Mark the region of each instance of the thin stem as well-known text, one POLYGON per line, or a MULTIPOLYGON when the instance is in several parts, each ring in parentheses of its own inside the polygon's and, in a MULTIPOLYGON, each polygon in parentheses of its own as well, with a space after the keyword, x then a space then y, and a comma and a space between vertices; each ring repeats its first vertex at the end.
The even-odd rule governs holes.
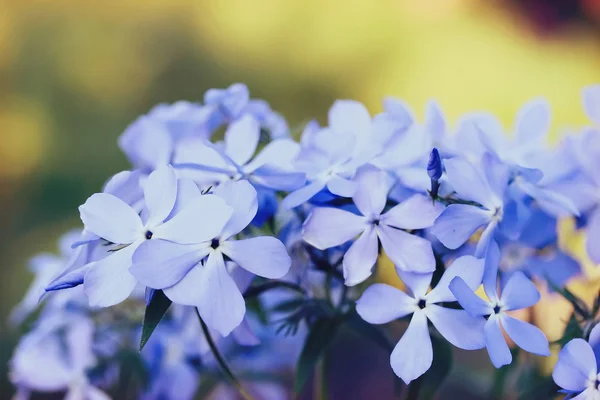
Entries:
POLYGON ((196 307, 196 312, 201 325, 202 331, 205 336, 211 350, 215 358, 223 372, 231 381, 233 385, 238 391, 244 400, 254 400, 252 396, 246 391, 227 364, 223 356, 222 356, 213 340, 211 335, 207 326, 203 320, 197 308, 196 307))
POLYGON ((253 286, 247 289, 244 294, 244 298, 248 299, 249 298, 255 297, 271 289, 278 288, 286 288, 297 292, 303 295, 306 295, 306 291, 298 285, 290 282, 280 281, 270 281, 259 285, 253 286))

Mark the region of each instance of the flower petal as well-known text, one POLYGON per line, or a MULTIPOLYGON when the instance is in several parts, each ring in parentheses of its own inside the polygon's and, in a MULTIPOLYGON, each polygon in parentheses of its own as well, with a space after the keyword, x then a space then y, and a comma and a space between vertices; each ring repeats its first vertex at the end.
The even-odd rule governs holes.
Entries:
POLYGON ((387 199, 387 195, 392 185, 392 181, 387 173, 379 169, 372 167, 365 167, 358 172, 354 179, 357 184, 357 189, 354 194, 353 200, 358 209, 366 217, 379 216, 385 207, 387 199))
POLYGON ((378 235, 383 248, 388 256, 394 263, 399 268, 406 271, 420 273, 434 272, 436 262, 430 242, 418 236, 393 228, 381 224, 378 228, 378 235))
POLYGON ((427 323, 427 318, 424 312, 420 310, 414 313, 408 328, 396 346, 391 354, 390 359, 391 366, 395 374, 403 380, 407 384, 424 374, 431 366, 433 359, 433 349, 427 323))
POLYGON ((485 348, 484 328, 486 321, 483 317, 472 317, 465 310, 448 309, 432 304, 427 306, 424 310, 427 316, 442 336, 456 347, 466 350, 473 350, 485 348))
POLYGON ((346 286, 354 286, 364 281, 371 275, 371 271, 377 260, 378 252, 378 245, 377 234, 374 228, 368 227, 351 246, 345 254, 343 260, 343 273, 346 286))
POLYGON ((138 244, 134 243, 91 265, 84 278, 84 291, 88 297, 90 306, 108 307, 120 303, 129 297, 137 282, 135 278, 128 272, 132 262, 132 256, 138 244))
POLYGON ((531 147, 540 146, 545 142, 548 133, 550 129, 550 107, 547 101, 543 99, 535 99, 525 104, 519 111, 517 115, 516 126, 516 139, 518 144, 531 147))
POLYGON ((583 106, 586 113, 589 119, 596 124, 600 125, 600 85, 592 85, 583 89, 582 94, 583 102, 583 106))
POLYGON ((237 234, 248 226, 257 213, 258 207, 257 193, 253 186, 245 179, 240 181, 228 181, 224 182, 215 189, 213 193, 224 200, 226 204, 233 208, 233 213, 220 234, 220 239, 225 240, 237 234))
POLYGON ((502 333, 498 316, 495 314, 492 314, 486 323, 484 329, 485 341, 487 350, 493 365, 497 368, 510 364, 512 361, 512 355, 502 333))
POLYGON ((439 215, 441 211, 440 207, 435 204, 426 196, 420 194, 416 194, 397 205, 384 214, 381 218, 381 222, 396 228, 412 230, 415 229, 424 229, 432 226, 439 215))
POLYGON ((234 241, 230 240, 223 243, 220 248, 222 252, 232 259, 239 266, 256 275, 271 279, 277 279, 283 277, 289 270, 291 266, 291 259, 284 245, 279 239, 268 236, 264 236, 234 241))
POLYGON ((304 186, 306 183, 306 174, 302 172, 287 171, 275 166, 271 164, 264 164, 252 172, 251 179, 254 184, 266 188, 282 191, 292 191, 304 186))
POLYGON ((146 224, 150 226, 156 225, 164 221, 169 215, 175 204, 177 193, 177 178, 174 169, 169 165, 159 168, 150 174, 144 186, 144 198, 145 204, 148 210, 149 217, 146 224))
POLYGON ((341 197, 352 197, 356 192, 358 185, 354 181, 337 176, 332 176, 327 182, 327 187, 330 192, 341 197))
POLYGON ((234 329, 242 323, 246 311, 244 299, 237 286, 226 269, 222 255, 217 252, 213 252, 209 256, 203 271, 200 284, 196 289, 199 293, 198 304, 196 305, 201 316, 209 328, 217 330, 223 336, 227 336, 234 329))
POLYGON ((404 271, 396 267, 396 271, 398 275, 401 280, 408 288, 412 294, 415 299, 424 299, 431 283, 433 273, 415 273, 404 271))
POLYGON ((384 324, 403 317, 412 313, 416 310, 416 300, 406 294, 398 289, 386 284, 373 284, 366 289, 360 298, 356 301, 356 311, 364 320, 372 324, 384 324))
POLYGON ((508 336, 520 347, 528 352, 542 356, 550 356, 549 344, 547 338, 541 330, 533 325, 512 317, 503 313, 499 315, 501 323, 508 336))
POLYGON ((211 251, 210 247, 200 248, 196 246, 184 245, 158 239, 156 240, 148 240, 142 243, 137 249, 133 255, 133 264, 129 271, 138 281, 151 288, 157 289, 161 289, 172 286, 178 282, 211 251))
POLYGON ((202 293, 200 293, 200 286, 202 283, 205 266, 198 264, 193 268, 177 283, 170 287, 163 289, 164 294, 174 303, 189 306, 197 306, 201 301, 202 297, 202 293))
POLYGON ((533 283, 520 271, 516 271, 508 281, 502 292, 500 300, 505 310, 517 310, 530 307, 536 304, 540 298, 539 292, 533 283))
POLYGON ((473 164, 462 158, 452 158, 444 160, 448 181, 457 194, 460 199, 476 202, 489 209, 495 208, 497 201, 494 197, 491 189, 484 177, 473 164))
POLYGON ((239 119, 231 123, 225 133, 225 144, 226 154, 235 162, 240 166, 246 164, 255 153, 260 137, 260 127, 258 122, 251 114, 246 114, 239 119))
POLYGON ((118 244, 129 244, 136 240, 137 236, 143 229, 142 221, 137 213, 128 205, 118 198, 110 194, 102 193, 96 193, 87 199, 85 203, 79 207, 80 215, 81 219, 84 224, 86 229, 111 242, 118 244))
POLYGON ((352 239, 365 230, 368 226, 365 218, 344 210, 328 207, 314 208, 303 224, 302 234, 304 241, 321 250, 340 245, 352 239))
POLYGON ((477 295, 460 277, 455 277, 450 283, 449 288, 460 304, 470 315, 475 317, 480 316, 489 315, 493 313, 493 309, 490 304, 477 295))
POLYGON ((300 151, 300 145, 296 142, 294 140, 282 138, 269 142, 264 148, 255 158, 246 165, 247 171, 254 171, 264 165, 270 165, 275 166, 284 170, 290 171, 294 171, 293 161, 298 155, 300 151))
POLYGON ((462 256, 454 261, 446 270, 436 286, 427 296, 427 301, 433 303, 456 301, 457 300, 449 288, 450 282, 456 277, 460 277, 467 285, 473 291, 477 289, 481 283, 484 270, 484 260, 476 258, 472 256, 462 256))
POLYGON ((495 303, 499 301, 497 287, 498 270, 501 256, 498 244, 493 240, 488 247, 485 257, 485 263, 483 281, 483 285, 487 296, 491 301, 495 303))
POLYGON ((461 204, 451 204, 436 219, 430 232, 446 247, 453 250, 464 244, 475 232, 479 228, 489 222, 491 218, 491 214, 487 211, 474 206, 461 204))
POLYGON ((225 201, 219 197, 211 194, 207 194, 195 198, 180 212, 171 219, 155 229, 153 238, 158 239, 163 239, 182 244, 192 244, 204 242, 216 237, 220 234, 232 215, 233 209, 225 203, 225 201))
POLYGON ((587 228, 586 239, 586 249, 587 253, 590 257, 595 263, 600 263, 600 245, 598 245, 598 238, 600 238, 600 206, 595 210, 594 210, 588 222, 587 228))
POLYGON ((579 392, 585 389, 590 376, 596 375, 597 371, 596 366, 596 359, 590 346, 584 339, 576 338, 567 343, 560 352, 558 356, 558 360, 554 368, 552 375, 554 381, 557 385, 566 390, 579 392))
POLYGON ((290 210, 309 201, 311 199, 318 193, 326 187, 326 182, 321 180, 316 180, 303 187, 296 190, 288 194, 283 200, 282 205, 285 209, 290 210))

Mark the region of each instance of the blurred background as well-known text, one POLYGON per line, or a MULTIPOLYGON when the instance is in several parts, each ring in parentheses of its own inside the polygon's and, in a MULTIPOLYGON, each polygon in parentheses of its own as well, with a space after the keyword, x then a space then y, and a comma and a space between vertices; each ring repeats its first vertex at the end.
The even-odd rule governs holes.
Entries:
MULTIPOLYGON (((600 81, 600 0, 375 0, 252 0, 117 0, 95 1, 64 0, 0 0, 0 383, 0 393, 8 393, 5 368, 17 336, 6 326, 6 316, 30 284, 31 276, 26 267, 27 259, 39 251, 55 251, 57 237, 68 228, 79 226, 77 206, 100 187, 108 176, 129 167, 115 140, 129 122, 158 103, 182 99, 200 101, 205 90, 238 82, 247 82, 253 96, 267 99, 274 109, 283 113, 295 133, 313 116, 324 122, 328 108, 336 98, 351 98, 364 102, 373 113, 380 112, 382 97, 390 95, 405 99, 420 117, 427 99, 436 98, 452 123, 465 111, 486 109, 498 115, 507 128, 512 126, 514 115, 523 102, 535 96, 546 96, 553 107, 554 139, 564 130, 587 123, 579 102, 581 87, 600 81)), ((569 244, 577 248, 577 238, 569 235, 569 244)), ((582 283, 578 290, 595 291, 582 283)))

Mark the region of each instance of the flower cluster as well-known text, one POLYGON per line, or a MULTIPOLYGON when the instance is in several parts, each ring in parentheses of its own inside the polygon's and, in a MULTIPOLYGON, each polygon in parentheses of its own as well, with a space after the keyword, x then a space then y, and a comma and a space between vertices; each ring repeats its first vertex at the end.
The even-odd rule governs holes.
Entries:
POLYGON ((244 398, 284 398, 286 391, 277 375, 300 357, 295 385, 298 391, 341 324, 388 340, 389 333, 369 324, 397 324, 407 327, 398 342, 386 344, 393 372, 407 384, 424 375, 438 359, 433 341, 467 350, 486 349, 496 369, 513 362, 506 336, 521 349, 539 356, 550 356, 550 344, 540 329, 511 313, 537 304, 540 284, 571 299, 581 312, 577 323, 587 326, 590 343, 576 338, 563 349, 553 377, 570 395, 600 396, 594 352, 598 329, 592 329, 596 310, 588 310, 563 286, 580 272, 580 264, 559 245, 557 230, 559 220, 573 217, 586 232, 589 258, 600 263, 600 179, 600 85, 584 89, 583 103, 592 125, 563 139, 558 147, 546 147, 551 115, 548 103, 538 98, 522 106, 509 133, 491 113, 466 114, 452 128, 435 102, 427 103, 424 122, 418 122, 409 107, 398 99, 386 98, 382 113, 372 116, 360 102, 340 99, 330 108, 326 126, 310 121, 296 142, 283 117, 262 100, 251 99, 246 85, 235 84, 226 89, 206 91, 203 104, 184 102, 158 106, 129 125, 117 142, 132 164, 132 170, 117 173, 79 208, 82 230, 66 234, 60 241, 60 256, 39 255, 30 262, 37 279, 11 316, 14 323, 30 320, 40 301, 43 305, 31 330, 22 340, 13 355, 11 378, 21 394, 40 391, 65 391, 73 398, 105 398, 127 378, 126 372, 138 370, 147 382, 137 392, 141 399, 192 399, 200 389, 226 398, 232 387, 219 384, 214 368, 220 367, 244 398), (224 359, 233 360, 235 369, 259 368, 275 378, 258 382, 234 376, 224 359), (403 286, 382 281, 378 271, 389 259, 403 286), (293 334, 283 348, 276 333, 293 334), (131 352, 133 340, 141 340, 142 354, 131 352), (276 348, 278 358, 267 356, 276 348))

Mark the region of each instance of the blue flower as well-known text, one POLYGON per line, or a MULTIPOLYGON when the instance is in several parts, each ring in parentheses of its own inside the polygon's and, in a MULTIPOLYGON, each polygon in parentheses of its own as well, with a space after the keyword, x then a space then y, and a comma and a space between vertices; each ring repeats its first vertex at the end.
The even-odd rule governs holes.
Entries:
POLYGON ((596 325, 592 330, 587 343, 584 339, 578 338, 574 339, 567 343, 560 352, 558 356, 558 360, 554 368, 552 375, 554 382, 564 390, 567 394, 567 398, 582 400, 594 400, 600 398, 600 375, 598 370, 598 366, 600 362, 600 326, 596 325))
POLYGON ((550 356, 548 341, 542 331, 530 324, 509 316, 507 312, 531 307, 539 301, 540 295, 534 284, 521 272, 515 272, 508 281, 499 297, 496 286, 499 257, 498 247, 494 244, 490 248, 486 261, 485 272, 483 281, 485 292, 490 301, 484 300, 475 294, 473 288, 459 277, 452 280, 449 287, 462 307, 473 317, 479 317, 483 322, 483 316, 489 316, 483 329, 485 336, 485 345, 493 365, 497 368, 512 363, 512 355, 502 333, 502 327, 506 333, 519 347, 531 353, 543 356, 550 356))
POLYGON ((400 277, 410 290, 410 295, 385 284, 374 284, 368 288, 357 302, 356 308, 359 315, 366 321, 373 324, 383 324, 412 314, 410 325, 394 349, 390 357, 390 363, 395 373, 407 384, 422 375, 430 368, 434 357, 427 320, 431 322, 443 337, 455 346, 467 350, 479 349, 484 347, 483 325, 485 320, 470 316, 465 310, 449 309, 438 305, 438 303, 455 301, 455 297, 448 288, 448 284, 456 277, 460 277, 467 287, 474 289, 480 285, 483 273, 483 261, 470 256, 465 256, 455 260, 445 272, 436 287, 427 293, 433 274, 416 274, 398 271, 400 277))
POLYGON ((360 103, 348 100, 337 100, 329 111, 329 127, 318 130, 312 122, 303 135, 301 153, 296 157, 295 165, 299 171, 305 172, 308 184, 290 193, 282 202, 285 209, 292 209, 308 201, 326 188, 335 195, 343 197, 353 197, 357 185, 352 180, 358 168, 370 161, 381 151, 380 144, 373 140, 374 136, 371 118, 366 108, 360 103))
POLYGON ((378 243, 380 243, 388 256, 398 268, 404 271, 424 273, 432 272, 435 268, 435 260, 430 242, 418 236, 410 234, 402 230, 422 229, 431 226, 439 211, 426 196, 415 195, 384 213, 388 192, 392 183, 388 175, 383 171, 373 168, 363 168, 357 175, 356 180, 358 188, 354 195, 353 200, 361 215, 344 210, 330 207, 315 208, 304 222, 303 237, 306 242, 321 250, 340 245, 360 235, 344 255, 343 269, 346 285, 352 286, 362 282, 369 277, 378 255, 378 243))
POLYGON ((185 207, 168 222, 163 225, 169 227, 168 234, 160 230, 159 240, 148 240, 139 244, 133 256, 133 265, 129 270, 133 276, 149 287, 162 290, 175 303, 197 307, 208 326, 225 336, 241 323, 245 313, 245 304, 241 293, 226 267, 224 256, 228 257, 238 265, 251 273, 271 279, 280 278, 287 273, 291 265, 291 260, 283 244, 276 238, 263 236, 239 240, 231 239, 245 229, 257 213, 257 197, 255 189, 246 181, 227 181, 216 188, 213 194, 201 195, 199 190, 189 201, 191 205, 185 207))
POLYGON ((229 125, 225 133, 224 144, 213 144, 201 138, 191 138, 180 142, 175 150, 174 164, 180 171, 180 176, 188 177, 204 187, 229 180, 248 179, 255 187, 286 191, 293 190, 305 184, 305 175, 295 170, 291 163, 301 149, 297 143, 289 139, 284 138, 272 141, 258 154, 254 157, 260 138, 260 127, 257 119, 250 114, 246 114, 229 125))
MULTIPOLYGON (((438 216, 430 232, 437 237, 443 245, 450 249, 456 249, 462 245, 481 227, 485 227, 476 249, 475 256, 480 257, 485 254, 489 244, 493 239, 498 225, 505 219, 504 192, 508 184, 508 177, 502 166, 497 164, 491 157, 484 157, 483 168, 485 175, 480 172, 475 165, 462 158, 452 158, 444 161, 448 181, 460 199, 477 203, 481 206, 465 204, 451 204, 438 216)), ((518 221, 518 216, 506 215, 518 221)))

